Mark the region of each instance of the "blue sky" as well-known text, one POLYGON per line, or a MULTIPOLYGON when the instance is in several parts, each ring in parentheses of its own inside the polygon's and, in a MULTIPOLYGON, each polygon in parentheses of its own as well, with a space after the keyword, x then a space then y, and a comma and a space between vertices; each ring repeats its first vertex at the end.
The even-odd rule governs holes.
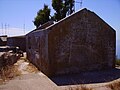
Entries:
MULTIPOLYGON (((48 5, 51 9, 51 12, 53 15, 54 11, 51 5, 51 0, 0 0, 0 35, 4 34, 8 34, 9 36, 20 35, 24 34, 24 30, 23 29, 25 23, 25 33, 26 33, 34 29, 35 28, 33 23, 34 17, 35 17, 38 10, 43 8, 44 4, 44 3, 48 5), (3 29, 1 29, 2 27, 3 25, 3 29), (5 28, 5 26, 6 27, 6 31, 5 28), (6 23, 6 26, 5 25, 6 23)), ((120 35, 120 0, 83 0, 83 3, 82 8, 87 8, 92 11, 93 11, 98 15, 106 22, 116 30, 117 34, 117 54, 120 54, 120 35)), ((76 3, 75 7, 77 12, 80 8, 80 4, 76 3)), ((76 0, 78 2, 82 0, 76 0)), ((120 58, 120 55, 119 56, 120 58)))

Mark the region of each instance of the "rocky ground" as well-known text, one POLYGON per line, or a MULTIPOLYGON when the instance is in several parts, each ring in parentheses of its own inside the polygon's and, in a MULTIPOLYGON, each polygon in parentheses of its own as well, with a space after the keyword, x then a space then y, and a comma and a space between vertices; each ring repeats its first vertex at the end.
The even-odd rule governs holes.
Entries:
POLYGON ((9 69, 9 71, 6 70, 4 73, 2 73, 0 81, 0 90, 120 90, 120 67, 117 67, 116 69, 94 72, 86 72, 78 74, 68 75, 57 76, 55 77, 49 78, 41 72, 37 70, 37 68, 33 65, 27 61, 26 57, 22 57, 12 66, 8 67, 9 69))

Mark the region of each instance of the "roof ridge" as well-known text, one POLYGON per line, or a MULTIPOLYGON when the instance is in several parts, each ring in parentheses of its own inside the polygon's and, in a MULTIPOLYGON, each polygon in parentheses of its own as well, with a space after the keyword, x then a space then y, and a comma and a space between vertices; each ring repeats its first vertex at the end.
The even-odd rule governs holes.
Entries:
POLYGON ((91 11, 86 8, 83 8, 77 11, 78 12, 73 13, 70 15, 60 20, 54 24, 51 25, 45 28, 46 29, 48 29, 58 24, 68 18, 69 18, 74 15, 84 10, 91 11))

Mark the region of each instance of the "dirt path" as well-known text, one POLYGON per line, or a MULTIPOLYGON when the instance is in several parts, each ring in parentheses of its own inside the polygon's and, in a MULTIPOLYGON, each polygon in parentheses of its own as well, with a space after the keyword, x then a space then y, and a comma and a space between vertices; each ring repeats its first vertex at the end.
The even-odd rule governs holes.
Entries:
POLYGON ((8 80, 7 78, 7 81, 1 85, 0 86, 0 90, 55 90, 57 89, 57 85, 56 85, 45 75, 41 72, 37 70, 37 68, 33 65, 31 63, 27 62, 25 58, 21 58, 21 59, 17 61, 18 62, 14 64, 15 68, 16 66, 18 70, 17 72, 13 72, 15 73, 19 72, 20 74, 19 76, 11 78, 13 79, 12 80, 8 80))
POLYGON ((18 67, 18 71, 22 73, 20 74, 25 74, 34 73, 38 72, 37 68, 35 66, 28 62, 23 59, 18 60, 20 61, 16 61, 18 62, 13 65, 19 66, 18 67))

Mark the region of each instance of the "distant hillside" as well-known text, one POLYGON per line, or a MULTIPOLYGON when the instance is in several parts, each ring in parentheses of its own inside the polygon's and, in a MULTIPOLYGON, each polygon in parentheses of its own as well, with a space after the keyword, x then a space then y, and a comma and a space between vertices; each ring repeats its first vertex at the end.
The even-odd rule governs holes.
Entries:
POLYGON ((117 40, 116 47, 116 53, 119 59, 120 57, 120 40, 117 40))

